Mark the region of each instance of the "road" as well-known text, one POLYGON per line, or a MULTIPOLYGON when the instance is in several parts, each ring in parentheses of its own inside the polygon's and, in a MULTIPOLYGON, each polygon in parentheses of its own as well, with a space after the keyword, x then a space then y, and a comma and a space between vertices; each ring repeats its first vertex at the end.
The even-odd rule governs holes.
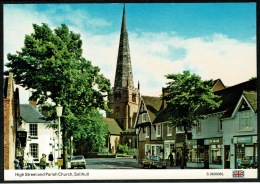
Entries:
POLYGON ((141 167, 137 164, 137 160, 132 158, 90 158, 86 159, 86 168, 89 169, 136 169, 141 167))

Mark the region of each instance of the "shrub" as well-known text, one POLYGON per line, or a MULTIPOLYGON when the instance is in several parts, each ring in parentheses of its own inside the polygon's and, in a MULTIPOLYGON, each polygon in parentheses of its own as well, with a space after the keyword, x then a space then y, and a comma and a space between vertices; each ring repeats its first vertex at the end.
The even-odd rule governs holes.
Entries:
POLYGON ((117 147, 117 153, 128 153, 128 149, 129 150, 127 145, 126 144, 124 145, 119 144, 117 147))

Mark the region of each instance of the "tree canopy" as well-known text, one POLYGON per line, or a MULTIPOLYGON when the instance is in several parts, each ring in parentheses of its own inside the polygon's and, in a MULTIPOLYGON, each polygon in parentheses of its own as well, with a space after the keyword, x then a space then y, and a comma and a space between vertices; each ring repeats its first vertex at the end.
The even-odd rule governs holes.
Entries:
MULTIPOLYGON (((5 73, 13 72, 15 83, 33 91, 30 100, 38 100, 38 105, 44 105, 48 99, 52 101, 54 105, 61 104, 63 107, 63 115, 61 119, 61 124, 63 139, 63 143, 66 150, 67 139, 73 136, 80 139, 89 135, 85 133, 92 129, 96 131, 97 137, 106 135, 105 128, 99 128, 103 125, 100 122, 102 117, 97 114, 99 109, 108 111, 107 103, 104 97, 111 91, 110 86, 110 81, 101 74, 99 67, 92 65, 91 61, 86 60, 82 55, 82 41, 79 34, 74 33, 64 24, 52 31, 47 24, 43 23, 42 25, 33 24, 34 32, 25 36, 24 45, 21 49, 14 54, 8 53, 7 57, 10 62, 5 65, 9 68, 5 73), (97 127, 93 128, 95 124, 97 127)), ((53 112, 49 117, 52 120, 57 118, 53 112)), ((98 138, 101 142, 96 143, 104 144, 105 140, 98 138)))
POLYGON ((192 127, 196 126, 199 120, 205 117, 197 112, 197 108, 206 106, 212 109, 219 107, 221 103, 220 97, 215 95, 212 89, 214 81, 213 80, 203 81, 200 76, 196 75, 197 74, 192 74, 188 71, 183 71, 183 74, 169 74, 165 77, 170 80, 167 84, 166 90, 168 94, 163 97, 165 99, 167 106, 167 111, 170 115, 168 121, 173 125, 179 129, 179 130, 184 131, 184 135, 182 155, 181 164, 181 168, 184 169, 184 165, 186 154, 185 156, 186 148, 186 144, 188 137, 188 131, 192 129, 192 127))
POLYGON ((183 74, 169 74, 165 77, 170 80, 167 84, 167 95, 163 98, 166 100, 167 106, 171 113, 170 122, 171 120, 172 124, 183 128, 183 130, 189 130, 196 125, 196 121, 203 118, 203 116, 195 112, 199 107, 206 106, 212 109, 219 107, 220 104, 219 97, 215 95, 212 89, 214 81, 213 80, 203 81, 200 76, 196 75, 197 74, 192 74, 188 71, 184 71, 183 74))

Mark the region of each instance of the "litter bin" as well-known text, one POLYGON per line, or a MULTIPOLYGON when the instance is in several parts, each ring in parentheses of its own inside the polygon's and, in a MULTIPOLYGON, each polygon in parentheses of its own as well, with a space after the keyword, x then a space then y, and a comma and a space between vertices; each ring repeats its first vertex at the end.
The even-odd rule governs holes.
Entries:
POLYGON ((57 160, 58 166, 63 166, 63 159, 62 158, 58 158, 57 160))

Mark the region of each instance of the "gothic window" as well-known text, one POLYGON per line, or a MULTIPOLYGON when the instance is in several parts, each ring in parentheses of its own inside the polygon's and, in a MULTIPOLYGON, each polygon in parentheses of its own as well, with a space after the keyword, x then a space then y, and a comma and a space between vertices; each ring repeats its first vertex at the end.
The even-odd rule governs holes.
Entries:
POLYGON ((134 92, 132 95, 132 101, 135 102, 136 102, 136 94, 134 92))

